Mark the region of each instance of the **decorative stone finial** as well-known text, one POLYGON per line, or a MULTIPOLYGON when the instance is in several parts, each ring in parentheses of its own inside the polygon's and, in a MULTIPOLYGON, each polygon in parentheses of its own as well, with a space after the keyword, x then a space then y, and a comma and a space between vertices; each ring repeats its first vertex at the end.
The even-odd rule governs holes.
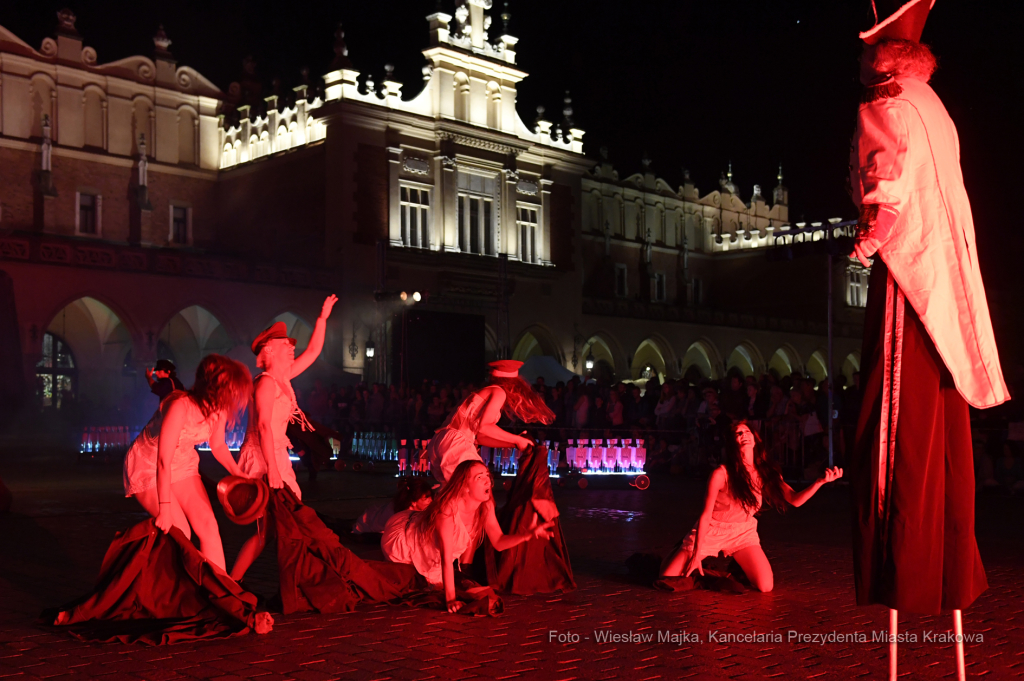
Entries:
POLYGON ((599 152, 601 157, 603 161, 609 161, 609 149, 605 146, 601 146, 599 152))
POLYGON ((509 3, 505 0, 501 17, 503 24, 503 35, 509 35, 509 24, 511 17, 509 10, 509 3))
POLYGON ((336 28, 334 35, 334 41, 333 48, 335 57, 330 67, 334 70, 343 69, 352 69, 352 63, 348 56, 349 52, 344 39, 345 33, 340 22, 336 28))
POLYGON ((58 24, 58 33, 62 35, 75 36, 79 35, 75 26, 77 18, 74 12, 69 8, 66 7, 57 12, 58 24))
POLYGON ((393 80, 394 65, 389 63, 384 66, 386 80, 393 80))
POLYGON ((732 182, 732 178, 733 176, 731 160, 730 160, 728 164, 728 168, 727 177, 730 183, 732 182))
POLYGON ((171 55, 168 49, 172 42, 165 32, 163 25, 159 25, 157 33, 154 35, 153 40, 155 47, 155 52, 158 57, 169 57, 171 55))
POLYGON ((683 175, 684 183, 690 183, 692 182, 691 177, 690 170, 684 166, 683 171, 683 175))
POLYGON ((564 126, 567 130, 574 126, 573 116, 572 101, 569 90, 566 90, 563 102, 564 104, 563 112, 564 120, 564 126))
POLYGON ((783 176, 782 165, 780 161, 779 168, 777 178, 779 185, 782 185, 783 180, 783 176))
POLYGON ((649 156, 646 150, 641 161, 643 169, 645 173, 650 172, 651 168, 652 161, 649 156))

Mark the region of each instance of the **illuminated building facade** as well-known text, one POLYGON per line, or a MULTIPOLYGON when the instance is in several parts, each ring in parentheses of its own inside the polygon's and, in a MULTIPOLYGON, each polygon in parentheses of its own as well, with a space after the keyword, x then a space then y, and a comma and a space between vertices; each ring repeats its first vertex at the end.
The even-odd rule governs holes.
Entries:
MULTIPOLYGON (((408 347, 424 329, 449 329, 446 343, 473 358, 549 356, 582 374, 586 356, 614 378, 722 376, 728 369, 824 372, 824 262, 767 263, 763 250, 788 228, 788 197, 780 174, 770 202, 757 188, 745 203, 729 172, 717 190, 702 196, 688 179, 676 190, 657 177, 646 160, 640 173, 621 179, 607 158, 587 159, 568 96, 559 116, 524 122, 515 106, 517 84, 528 76, 516 66, 517 39, 492 24, 491 0, 460 0, 451 14, 437 12, 427 17, 430 38, 419 94, 389 74, 380 84, 356 70, 339 27, 332 62, 321 83, 264 93, 250 61, 238 82, 223 91, 194 70, 177 64, 162 30, 154 39, 154 55, 102 63, 77 33, 73 14, 61 13, 57 35, 36 50, 0 27, 0 267, 11 281, 28 384, 48 404, 70 397, 113 406, 144 391, 143 369, 162 356, 177 362, 186 383, 203 353, 221 352, 253 364, 247 345, 269 323, 282 318, 303 343, 327 292, 340 295, 319 369, 329 382, 349 375, 392 380, 416 377, 408 347), (400 300, 401 292, 421 292, 422 301, 400 300)), ((860 334, 855 280, 836 268, 837 366, 855 367, 860 334)))

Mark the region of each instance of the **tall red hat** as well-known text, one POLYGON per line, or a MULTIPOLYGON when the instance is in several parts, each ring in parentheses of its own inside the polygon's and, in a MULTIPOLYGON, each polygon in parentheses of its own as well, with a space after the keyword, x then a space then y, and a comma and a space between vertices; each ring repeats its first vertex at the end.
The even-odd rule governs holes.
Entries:
POLYGON ((859 34, 860 39, 869 45, 873 45, 884 39, 900 39, 919 42, 930 11, 936 0, 888 0, 872 0, 872 5, 875 10, 876 24, 870 29, 859 34), (884 11, 889 10, 887 16, 879 21, 879 7, 884 11))
POLYGON ((489 366, 492 367, 492 376, 500 378, 509 378, 519 376, 519 369, 523 366, 523 362, 514 360, 499 360, 489 363, 489 366))
POLYGON ((294 347, 296 344, 296 339, 288 338, 287 327, 284 322, 278 321, 270 327, 259 334, 253 342, 251 346, 252 351, 255 355, 259 355, 264 345, 271 340, 282 339, 287 339, 294 347))

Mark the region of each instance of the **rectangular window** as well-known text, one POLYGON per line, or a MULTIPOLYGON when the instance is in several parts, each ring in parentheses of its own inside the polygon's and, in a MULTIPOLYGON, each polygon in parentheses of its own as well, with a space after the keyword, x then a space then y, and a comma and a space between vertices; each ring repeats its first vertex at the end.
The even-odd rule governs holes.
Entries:
POLYGON ((628 283, 627 279, 628 271, 626 265, 617 263, 615 266, 615 293, 617 297, 624 298, 628 296, 628 283))
POLYGON ((533 207, 519 206, 517 210, 517 223, 519 234, 519 256, 521 261, 529 263, 540 263, 540 256, 537 250, 538 209, 533 207))
POLYGON ((466 194, 459 194, 459 223, 460 229, 459 238, 460 250, 476 254, 496 255, 496 246, 493 201, 490 197, 466 194))
POLYGON ((429 234, 430 216, 430 189, 401 185, 400 191, 401 232, 403 244, 408 247, 427 249, 430 248, 429 234))
POLYGON ((655 285, 654 298, 655 302, 664 302, 666 299, 666 277, 664 273, 660 272, 655 274, 655 285))
POLYGON ((78 193, 77 233, 85 235, 99 235, 100 217, 99 211, 100 207, 100 196, 86 193, 78 193))
POLYGON ((187 207, 171 205, 171 222, 170 239, 172 244, 179 245, 189 245, 190 241, 190 228, 191 209, 187 207))
POLYGON ((866 307, 867 295, 867 275, 866 270, 860 269, 858 265, 850 265, 847 270, 847 305, 851 307, 857 307, 861 308, 866 307))

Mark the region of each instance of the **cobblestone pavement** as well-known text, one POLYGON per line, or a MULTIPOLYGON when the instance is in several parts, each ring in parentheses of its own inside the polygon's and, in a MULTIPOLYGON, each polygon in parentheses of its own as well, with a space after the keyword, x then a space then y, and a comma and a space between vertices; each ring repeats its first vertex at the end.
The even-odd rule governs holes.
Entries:
MULTIPOLYGON (((668 595, 628 581, 623 561, 636 550, 664 554, 697 517, 703 489, 700 481, 656 477, 650 489, 615 488, 561 489, 556 493, 580 589, 564 595, 507 598, 504 617, 474 618, 399 606, 368 607, 345 615, 276 615, 272 634, 156 648, 116 644, 85 644, 34 623, 41 609, 71 600, 89 589, 113 533, 145 518, 133 501, 122 498, 119 467, 70 466, 49 458, 14 463, 0 457, 0 474, 16 496, 13 512, 0 517, 0 678, 7 679, 261 679, 515 679, 813 679, 885 678, 886 646, 871 639, 888 625, 885 609, 854 607, 846 488, 836 485, 784 516, 769 512, 761 521, 762 544, 775 570, 775 592, 733 595, 700 591, 668 595), (781 637, 781 642, 730 642, 730 636, 781 637), (600 642, 598 631, 634 636, 624 642, 600 642), (830 634, 855 639, 820 643, 807 637, 830 634)), ((966 646, 969 676, 1004 680, 1024 676, 1024 590, 1022 586, 1024 499, 985 495, 978 502, 978 536, 991 587, 964 616, 966 633, 984 638, 966 646)), ((351 520, 366 506, 387 498, 395 478, 380 474, 329 472, 310 486, 301 471, 307 503, 328 517, 351 520)), ((907 679, 951 678, 955 670, 953 645, 924 639, 949 632, 952 617, 902 617, 901 629, 919 640, 900 645, 900 675, 907 679)), ((277 571, 269 549, 246 578, 251 589, 271 595, 277 571)), ((229 562, 250 530, 220 519, 229 562)), ((357 545, 352 548, 365 557, 379 557, 379 548, 357 545)))

